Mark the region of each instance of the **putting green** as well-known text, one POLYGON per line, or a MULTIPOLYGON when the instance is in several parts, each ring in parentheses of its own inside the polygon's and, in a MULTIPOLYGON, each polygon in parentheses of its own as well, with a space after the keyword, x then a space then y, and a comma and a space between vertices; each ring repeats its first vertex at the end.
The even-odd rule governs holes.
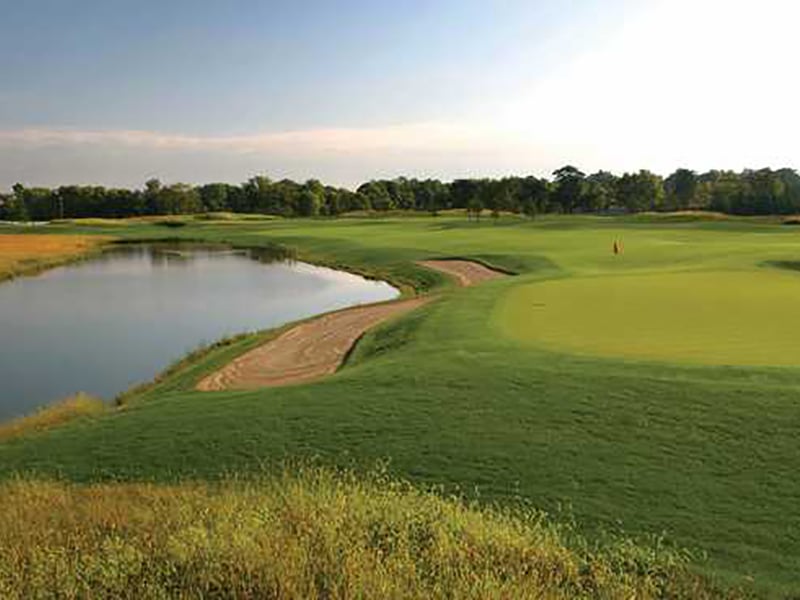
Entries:
POLYGON ((550 281, 516 287, 498 305, 495 321, 505 334, 515 339, 538 343, 551 348, 574 353, 718 365, 800 366, 800 344, 796 335, 800 324, 800 274, 771 271, 744 271, 740 272, 699 272, 672 274, 581 278, 550 281))

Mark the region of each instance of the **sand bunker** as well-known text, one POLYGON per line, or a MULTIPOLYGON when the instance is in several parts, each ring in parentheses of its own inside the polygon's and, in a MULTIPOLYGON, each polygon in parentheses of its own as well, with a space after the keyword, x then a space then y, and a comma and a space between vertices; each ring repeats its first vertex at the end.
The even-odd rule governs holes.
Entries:
MULTIPOLYGON (((233 389, 251 389, 309 382, 334 373, 339 367, 349 351, 359 338, 369 329, 391 318, 405 313, 429 302, 434 297, 426 296, 392 302, 355 307, 324 315, 291 328, 272 340, 242 355, 221 369, 204 378, 197 384, 196 389, 203 391, 215 391, 233 389)), ((477 263, 461 260, 432 260, 419 262, 423 266, 440 271, 456 278, 461 286, 469 286, 504 275, 477 263)))
POLYGON ((485 281, 505 276, 505 274, 476 262, 464 260, 429 260, 427 261, 420 261, 418 264, 444 273, 456 278, 461 286, 469 286, 481 283, 485 281))

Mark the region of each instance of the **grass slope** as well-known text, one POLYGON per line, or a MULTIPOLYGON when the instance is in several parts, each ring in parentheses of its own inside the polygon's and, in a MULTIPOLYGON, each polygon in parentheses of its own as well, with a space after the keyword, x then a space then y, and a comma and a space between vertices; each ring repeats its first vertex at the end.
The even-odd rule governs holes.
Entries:
MULTIPOLYGON (((800 372, 795 368, 697 366, 572 355, 514 339, 498 326, 498 306, 520 287, 547 281, 609 276, 654 277, 693 273, 761 272, 763 264, 797 260, 800 243, 796 230, 758 221, 654 223, 632 219, 546 218, 530 223, 511 218, 495 225, 450 217, 249 223, 194 223, 169 232, 170 236, 253 245, 280 243, 297 248, 302 258, 346 266, 424 288, 441 284, 441 278, 409 265, 412 260, 441 257, 474 257, 521 274, 464 291, 447 288, 438 302, 366 336, 343 371, 323 383, 249 392, 195 393, 190 384, 236 353, 236 343, 210 352, 189 368, 181 369, 113 415, 76 423, 40 436, 0 444, 0 473, 27 472, 57 474, 77 481, 204 478, 259 471, 266 463, 312 455, 330 464, 373 465, 375 460, 390 459, 392 470, 414 480, 478 490, 481 498, 513 501, 520 497, 553 512, 565 505, 587 531, 622 530, 632 534, 664 533, 676 543, 709 552, 706 567, 736 583, 752 579, 760 589, 777 594, 797 591, 800 568, 800 458, 796 433, 800 424, 800 372), (611 254, 611 241, 622 237, 626 252, 620 261, 611 254)), ((114 229, 116 236, 140 239, 164 237, 164 229, 147 224, 114 229)), ((102 227, 63 227, 64 232, 108 232, 102 227)))

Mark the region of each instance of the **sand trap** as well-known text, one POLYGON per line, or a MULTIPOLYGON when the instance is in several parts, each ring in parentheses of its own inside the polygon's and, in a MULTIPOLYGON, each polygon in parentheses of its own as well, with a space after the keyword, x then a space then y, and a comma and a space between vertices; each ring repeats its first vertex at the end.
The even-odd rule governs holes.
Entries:
MULTIPOLYGON (((196 389, 202 391, 238 390, 277 386, 309 382, 334 373, 358 339, 369 329, 391 318, 405 313, 429 302, 434 297, 426 296, 386 303, 360 306, 324 315, 291 328, 274 339, 242 355, 221 369, 204 378, 197 384, 196 389)), ((456 278, 461 286, 472 285, 504 275, 480 264, 462 260, 432 260, 419 262, 420 265, 443 272, 456 278)))
POLYGON ((430 269, 437 270, 456 278, 461 286, 469 286, 481 283, 485 281, 505 276, 502 272, 492 269, 476 262, 464 260, 428 260, 417 263, 430 269))
POLYGON ((428 296, 390 303, 358 307, 327 314, 294 327, 267 343, 246 353, 216 372, 201 380, 197 386, 197 390, 208 391, 230 389, 247 389, 307 382, 335 372, 351 347, 366 330, 393 316, 405 313, 429 301, 428 296))

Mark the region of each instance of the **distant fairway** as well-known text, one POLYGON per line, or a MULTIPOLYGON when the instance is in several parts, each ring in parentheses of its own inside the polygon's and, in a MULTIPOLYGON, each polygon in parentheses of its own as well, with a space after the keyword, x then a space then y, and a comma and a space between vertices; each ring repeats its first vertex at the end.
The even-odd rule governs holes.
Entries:
POLYGON ((498 322, 505 333, 516 339, 540 343, 550 348, 576 353, 715 365, 800 366, 800 349, 796 334, 800 319, 800 274, 764 270, 735 272, 700 272, 631 276, 600 276, 548 281, 513 288, 498 307, 498 322))

